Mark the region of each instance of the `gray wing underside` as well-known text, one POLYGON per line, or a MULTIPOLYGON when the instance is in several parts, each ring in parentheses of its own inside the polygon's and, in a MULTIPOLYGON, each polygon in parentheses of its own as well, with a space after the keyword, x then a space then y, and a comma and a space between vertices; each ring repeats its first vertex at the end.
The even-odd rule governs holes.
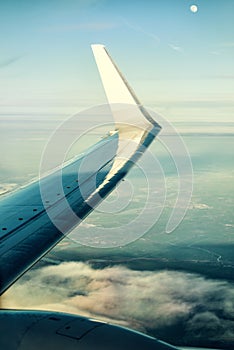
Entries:
POLYGON ((116 185, 128 172, 132 166, 141 156, 160 130, 160 126, 150 117, 133 92, 105 49, 102 45, 92 45, 93 50, 110 107, 115 120, 116 130, 69 163, 41 179, 2 198, 0 202, 0 290, 1 294, 60 241, 75 227, 114 189, 116 185))

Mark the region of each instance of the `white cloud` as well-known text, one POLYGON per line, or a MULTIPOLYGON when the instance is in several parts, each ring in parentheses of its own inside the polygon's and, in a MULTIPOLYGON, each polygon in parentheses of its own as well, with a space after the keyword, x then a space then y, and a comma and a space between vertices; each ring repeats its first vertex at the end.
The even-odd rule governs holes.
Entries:
POLYGON ((184 52, 184 49, 182 47, 172 44, 168 44, 169 47, 175 51, 182 53, 184 52))
POLYGON ((48 309, 58 311, 65 311, 114 322, 132 327, 142 331, 147 330, 154 330, 156 335, 159 328, 183 325, 184 339, 189 339, 190 343, 194 340, 210 341, 229 340, 234 336, 234 293, 233 286, 226 282, 209 280, 197 275, 172 271, 155 272, 145 271, 134 271, 121 266, 112 267, 101 269, 95 269, 87 264, 76 262, 68 262, 55 266, 51 266, 33 270, 15 284, 5 295, 3 299, 3 307, 41 309, 48 309))
POLYGON ((206 209, 212 209, 212 207, 204 203, 194 203, 193 205, 192 203, 192 208, 197 209, 203 210, 206 209))
POLYGON ((79 227, 81 227, 87 229, 96 227, 96 225, 91 223, 88 223, 84 221, 85 222, 81 222, 79 225, 79 227))

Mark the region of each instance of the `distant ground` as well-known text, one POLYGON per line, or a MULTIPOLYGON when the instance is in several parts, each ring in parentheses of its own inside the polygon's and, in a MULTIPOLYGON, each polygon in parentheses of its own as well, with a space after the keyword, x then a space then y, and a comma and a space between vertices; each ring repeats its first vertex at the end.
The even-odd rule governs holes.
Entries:
MULTIPOLYGON (((165 234, 165 227, 175 201, 177 188, 176 169, 161 144, 155 142, 151 149, 157 156, 163 168, 167 185, 167 196, 164 209, 159 219, 146 234, 130 244, 112 248, 98 248, 97 228, 103 227, 106 229, 126 223, 139 213, 146 200, 146 185, 137 169, 133 170, 127 179, 135 186, 132 201, 123 211, 117 214, 107 214, 94 211, 79 228, 77 238, 88 237, 85 242, 90 241, 91 247, 82 245, 68 237, 10 289, 3 299, 3 306, 8 307, 41 308, 72 312, 102 319, 129 326, 178 345, 207 346, 229 349, 234 348, 234 290, 233 285, 234 273, 234 222, 233 213, 234 201, 234 168, 234 138, 228 134, 224 135, 190 134, 185 133, 183 137, 189 150, 194 168, 194 187, 192 199, 185 218, 172 234, 165 234)), ((2 186, 4 191, 14 187, 18 180, 5 168, 5 181, 2 186)), ((151 204, 151 215, 157 212, 162 193, 158 191, 159 202, 151 204)), ((21 183, 26 176, 20 170, 18 179, 21 183)), ((41 148, 37 144, 38 154, 41 148)))

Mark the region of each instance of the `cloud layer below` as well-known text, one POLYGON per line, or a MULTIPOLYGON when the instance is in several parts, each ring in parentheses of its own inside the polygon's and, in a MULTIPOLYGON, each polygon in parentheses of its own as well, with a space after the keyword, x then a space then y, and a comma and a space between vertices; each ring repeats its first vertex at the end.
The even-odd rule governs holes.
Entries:
POLYGON ((111 267, 97 270, 87 264, 78 262, 68 262, 55 266, 51 266, 32 270, 5 294, 3 301, 3 307, 43 309, 75 313, 113 322, 157 335, 168 334, 168 340, 176 340, 177 336, 180 343, 193 345, 210 343, 234 345, 234 290, 232 285, 226 282, 206 279, 198 275, 172 271, 155 272, 131 270, 121 266, 111 267), (175 328, 177 335, 170 335, 175 328))

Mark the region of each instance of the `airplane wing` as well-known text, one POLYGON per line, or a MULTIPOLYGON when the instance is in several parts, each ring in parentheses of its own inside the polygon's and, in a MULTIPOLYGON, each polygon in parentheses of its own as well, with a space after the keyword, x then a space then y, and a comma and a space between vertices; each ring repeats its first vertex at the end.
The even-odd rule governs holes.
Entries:
POLYGON ((29 269, 70 232, 75 227, 113 190, 118 182, 123 178, 153 140, 160 130, 160 126, 151 117, 147 111, 141 104, 128 84, 108 54, 104 46, 100 45, 93 45, 92 48, 116 126, 115 130, 81 155, 41 179, 26 186, 1 198, 0 205, 0 294, 7 290, 17 279, 29 269))
MULTIPOLYGON (((157 135, 161 128, 151 117, 147 111, 141 104, 109 55, 103 45, 93 45, 92 47, 107 97, 115 122, 116 129, 106 137, 76 158, 36 181, 6 196, 1 196, 0 205, 0 294, 7 290, 16 280, 60 241, 75 227, 113 190, 118 182, 124 177, 157 135)), ((46 350, 57 349, 86 349, 117 350, 121 349, 172 350, 177 348, 156 339, 128 329, 79 316, 54 312, 19 310, 0 310, 0 327, 1 331, 0 344, 1 349, 9 350, 42 349, 46 350)))

